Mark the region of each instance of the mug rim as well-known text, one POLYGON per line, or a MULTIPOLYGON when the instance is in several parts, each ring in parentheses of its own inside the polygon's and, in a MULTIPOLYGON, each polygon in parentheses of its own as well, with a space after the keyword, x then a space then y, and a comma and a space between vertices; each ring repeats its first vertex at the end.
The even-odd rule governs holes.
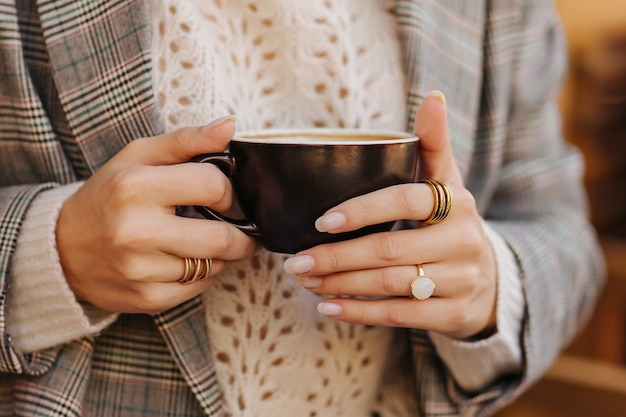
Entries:
POLYGON ((248 130, 236 133, 231 141, 258 144, 267 144, 323 146, 328 145, 334 146, 341 145, 361 145, 394 144, 411 143, 420 140, 416 135, 407 132, 396 130, 375 130, 352 128, 277 128, 271 129, 248 130), (334 136, 344 137, 353 136, 358 138, 346 140, 326 140, 305 142, 297 137, 310 137, 329 138, 334 136), (265 138, 272 138, 273 140, 260 141, 265 138), (382 136, 382 139, 375 139, 382 136))

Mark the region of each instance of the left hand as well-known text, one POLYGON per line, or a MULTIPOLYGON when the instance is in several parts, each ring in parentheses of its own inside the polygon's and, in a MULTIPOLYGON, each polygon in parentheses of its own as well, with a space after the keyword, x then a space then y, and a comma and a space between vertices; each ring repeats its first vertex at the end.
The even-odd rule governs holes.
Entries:
MULTIPOLYGON (((463 339, 494 331, 496 326, 496 266, 492 248, 486 236, 472 194, 464 187, 462 178, 453 157, 448 132, 445 99, 441 93, 430 93, 418 110, 414 130, 420 141, 420 179, 435 179, 447 185, 452 193, 453 203, 449 215, 440 223, 409 230, 395 230, 390 232, 373 234, 351 240, 318 246, 299 253, 285 262, 285 270, 297 274, 299 282, 311 292, 331 296, 318 306, 319 312, 347 322, 379 326, 393 326, 431 330, 459 339, 463 339), (424 301, 410 298, 410 284, 417 274, 417 264, 422 264, 425 273, 437 284, 433 295, 424 301)), ((425 184, 414 183, 394 186, 351 199, 333 208, 317 221, 318 228, 330 233, 346 232, 369 225, 402 219, 419 221, 428 218, 435 203, 432 190, 425 184)))

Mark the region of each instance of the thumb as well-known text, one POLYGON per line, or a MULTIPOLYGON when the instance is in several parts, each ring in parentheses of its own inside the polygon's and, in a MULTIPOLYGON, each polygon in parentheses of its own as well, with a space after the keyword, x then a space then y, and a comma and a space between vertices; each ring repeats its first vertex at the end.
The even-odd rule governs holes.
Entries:
POLYGON ((427 96, 418 109, 414 126, 414 133, 419 139, 420 152, 419 179, 434 179, 446 183, 462 185, 462 178, 453 157, 448 128, 448 123, 445 96, 439 91, 432 91, 427 96))
POLYGON ((200 154, 224 151, 236 130, 235 120, 234 116, 225 116, 214 120, 206 126, 186 127, 154 137, 137 139, 129 144, 118 156, 123 159, 144 165, 172 165, 187 162, 192 158, 200 154))

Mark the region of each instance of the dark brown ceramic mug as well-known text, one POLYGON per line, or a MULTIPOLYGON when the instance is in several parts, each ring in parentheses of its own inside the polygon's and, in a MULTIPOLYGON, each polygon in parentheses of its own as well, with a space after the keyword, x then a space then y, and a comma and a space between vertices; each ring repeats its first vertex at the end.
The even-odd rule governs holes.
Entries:
POLYGON ((390 230, 394 223, 369 226, 353 232, 338 234, 321 233, 314 228, 315 220, 331 208, 348 199, 385 187, 414 181, 418 157, 416 137, 408 133, 343 129, 308 129, 292 130, 286 129, 238 133, 232 140, 227 152, 197 156, 193 161, 216 164, 231 180, 238 204, 245 218, 233 219, 206 207, 195 207, 197 211, 206 217, 231 223, 248 234, 257 237, 267 250, 292 254, 319 244, 349 239, 370 233, 390 230))

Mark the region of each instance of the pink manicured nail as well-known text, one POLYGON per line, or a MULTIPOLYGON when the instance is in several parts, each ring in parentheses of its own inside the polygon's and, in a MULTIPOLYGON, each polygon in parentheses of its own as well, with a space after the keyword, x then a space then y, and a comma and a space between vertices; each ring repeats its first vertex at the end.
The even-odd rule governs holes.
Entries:
POLYGON ((441 91, 437 90, 433 90, 427 94, 427 97, 431 97, 439 99, 445 106, 446 104, 446 98, 444 94, 441 91))
POLYGON ((229 121, 233 122, 234 124, 235 120, 236 120, 234 116, 230 115, 227 116, 224 116, 216 119, 211 122, 205 126, 204 126, 203 130, 206 131, 210 130, 219 126, 229 121))
POLYGON ((345 225, 347 220, 344 214, 339 212, 333 212, 320 217, 316 220, 315 225, 316 229, 321 232, 326 232, 334 230, 339 228, 345 225))
POLYGON ((309 272, 313 269, 314 265, 314 257, 307 255, 300 255, 287 259, 284 263, 284 268, 285 272, 289 273, 298 274, 303 274, 309 272))
POLYGON ((343 310, 341 306, 338 304, 326 302, 322 302, 317 305, 317 311, 321 314, 328 316, 336 316, 342 314, 343 310))

